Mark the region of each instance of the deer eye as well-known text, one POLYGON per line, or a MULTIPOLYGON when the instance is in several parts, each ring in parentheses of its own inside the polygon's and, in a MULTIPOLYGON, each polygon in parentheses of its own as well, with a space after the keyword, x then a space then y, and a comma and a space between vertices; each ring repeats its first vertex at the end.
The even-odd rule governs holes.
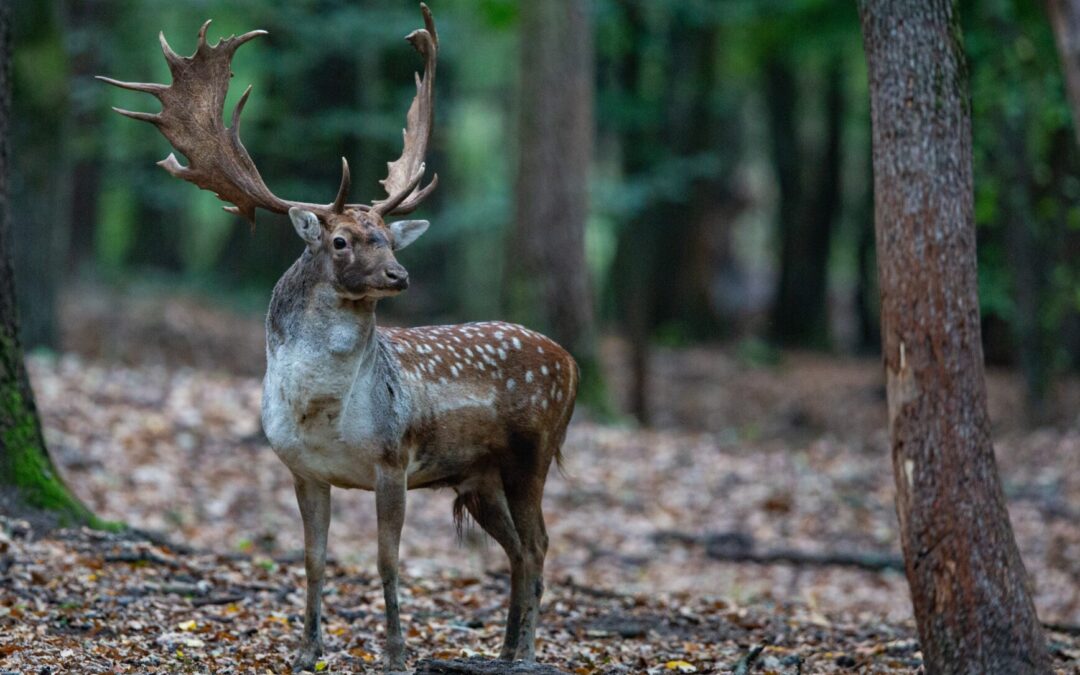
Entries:
POLYGON ((340 250, 344 249, 347 244, 346 240, 342 237, 335 237, 333 241, 333 245, 335 249, 340 250))

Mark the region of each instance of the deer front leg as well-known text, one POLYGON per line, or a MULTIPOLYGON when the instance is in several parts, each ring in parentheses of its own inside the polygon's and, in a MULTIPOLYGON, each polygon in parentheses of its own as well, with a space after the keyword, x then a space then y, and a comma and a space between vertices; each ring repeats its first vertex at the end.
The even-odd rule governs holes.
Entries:
POLYGON ((400 537, 404 521, 406 501, 406 477, 403 469, 396 467, 379 467, 376 483, 376 505, 378 528, 378 566, 383 589, 386 611, 386 639, 384 667, 386 672, 397 672, 405 670, 404 642, 401 631, 398 598, 398 560, 400 537))
POLYGON ((330 485, 294 474, 294 484, 304 528, 306 584, 306 604, 301 645, 292 665, 293 672, 314 669, 319 656, 323 654, 323 645, 321 635, 321 603, 324 578, 327 536, 330 519, 330 485))

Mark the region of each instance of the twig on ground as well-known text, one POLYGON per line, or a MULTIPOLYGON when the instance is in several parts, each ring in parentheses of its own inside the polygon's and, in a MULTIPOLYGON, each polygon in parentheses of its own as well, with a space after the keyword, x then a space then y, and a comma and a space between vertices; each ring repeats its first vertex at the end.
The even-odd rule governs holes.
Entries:
POLYGON ((724 561, 763 564, 789 564, 798 566, 821 567, 835 566, 852 567, 878 572, 889 570, 904 571, 904 563, 901 557, 885 553, 832 552, 817 553, 784 548, 755 551, 752 537, 740 532, 713 534, 700 536, 678 531, 659 531, 652 536, 656 544, 674 543, 703 546, 707 555, 711 558, 724 561))
POLYGON ((164 557, 149 551, 141 550, 139 551, 125 551, 104 556, 104 562, 111 562, 138 563, 145 562, 175 568, 181 566, 177 561, 168 559, 164 557))
POLYGON ((764 643, 755 646, 745 655, 739 661, 734 668, 734 675, 746 675, 754 664, 766 646, 764 643))
POLYGON ((212 605, 220 605, 236 603, 244 600, 247 596, 239 594, 222 595, 199 598, 195 598, 191 600, 193 606, 198 607, 212 605))

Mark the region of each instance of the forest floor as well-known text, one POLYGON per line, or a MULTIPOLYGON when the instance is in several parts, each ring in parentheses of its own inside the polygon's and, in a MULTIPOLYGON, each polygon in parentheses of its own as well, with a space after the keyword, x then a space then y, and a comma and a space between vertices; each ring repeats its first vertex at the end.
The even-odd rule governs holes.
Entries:
MULTIPOLYGON (((794 353, 767 367, 748 361, 737 348, 657 350, 654 361, 653 426, 647 430, 575 420, 565 445, 566 473, 550 476, 544 505, 550 538, 538 660, 573 673, 760 672, 913 672, 922 665, 903 574, 899 570, 892 476, 885 431, 884 397, 879 361, 794 353)), ((30 359, 31 372, 53 457, 73 490, 98 514, 156 533, 152 538, 78 530, 41 532, 28 522, 0 518, 0 670, 25 672, 285 672, 298 640, 304 580, 299 519, 289 474, 265 443, 259 425, 261 326, 183 299, 166 302, 130 299, 98 305, 87 299, 65 310, 65 352, 30 359)), ((1022 425, 1019 381, 1009 373, 991 371, 988 384, 996 447, 1014 526, 1058 673, 1080 670, 1080 382, 1062 385, 1054 424, 1031 430, 1022 425)), ((497 654, 506 604, 507 567, 500 549, 473 530, 459 542, 450 517, 452 492, 411 491, 402 549, 402 610, 412 665, 422 658, 497 654)), ((374 502, 369 493, 335 491, 325 614, 325 672, 374 672, 380 652, 382 598, 375 567, 374 502)), ((614 342, 606 349, 615 391, 623 391, 621 350, 614 342)))

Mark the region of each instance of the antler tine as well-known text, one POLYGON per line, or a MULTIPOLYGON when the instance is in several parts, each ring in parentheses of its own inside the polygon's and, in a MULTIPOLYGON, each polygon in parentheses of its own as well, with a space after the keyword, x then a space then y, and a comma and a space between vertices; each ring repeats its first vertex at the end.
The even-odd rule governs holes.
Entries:
POLYGON ((410 198, 399 205, 392 211, 394 215, 406 215, 414 212, 424 200, 438 185, 438 174, 434 174, 431 181, 425 187, 414 193, 410 198))
POLYGON ((99 80, 116 87, 130 90, 144 92, 159 97, 161 92, 167 89, 167 85, 155 83, 148 83, 128 82, 117 80, 103 76, 94 76, 99 80))
POLYGON ((333 213, 338 214, 343 213, 346 203, 351 185, 351 178, 348 163, 345 157, 342 157, 342 178, 339 190, 331 209, 333 213))
POLYGON ((187 158, 189 166, 183 166, 173 152, 158 164, 172 175, 214 192, 221 200, 232 203, 224 209, 253 222, 256 207, 283 214, 292 206, 304 208, 323 216, 330 215, 333 207, 343 206, 348 190, 348 170, 346 165, 338 200, 332 206, 282 200, 268 189, 239 137, 241 114, 250 96, 251 86, 246 89, 233 110, 230 128, 225 129, 222 117, 231 72, 231 59, 239 46, 268 32, 261 29, 221 39, 211 46, 207 41, 207 32, 211 22, 207 21, 199 29, 196 50, 190 57, 181 57, 172 50, 162 32, 158 39, 173 78, 171 85, 125 82, 105 77, 97 78, 111 85, 152 94, 162 102, 162 111, 158 113, 137 112, 116 108, 117 112, 131 118, 155 124, 176 150, 187 158))
POLYGON ((420 7, 425 21, 425 28, 413 31, 406 38, 425 60, 424 75, 415 74, 417 92, 407 113, 402 156, 388 165, 388 177, 380 181, 388 194, 388 199, 373 202, 371 210, 383 216, 401 213, 403 203, 414 209, 434 188, 435 182, 417 191, 424 172, 424 160, 431 133, 434 112, 433 93, 437 61, 438 39, 433 16, 426 4, 421 3, 420 7))
POLYGON ((160 114, 132 111, 113 106, 112 109, 116 112, 127 117, 137 120, 151 123, 160 126, 161 122, 160 114))
POLYGON ((165 37, 163 31, 159 31, 159 42, 165 58, 171 70, 182 61, 182 58, 172 50, 165 37))

